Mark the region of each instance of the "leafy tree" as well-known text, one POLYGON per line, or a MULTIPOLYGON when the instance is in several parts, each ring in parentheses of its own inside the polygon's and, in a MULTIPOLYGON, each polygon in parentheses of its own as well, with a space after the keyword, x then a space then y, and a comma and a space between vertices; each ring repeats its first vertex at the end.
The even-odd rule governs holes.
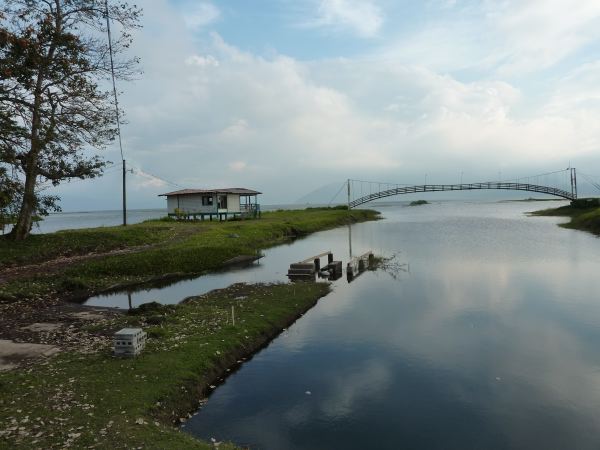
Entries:
MULTIPOLYGON (((122 55, 131 42, 130 31, 139 26, 140 9, 116 0, 3 0, 0 10, 0 119, 2 127, 0 134, 0 161, 17 172, 22 185, 17 221, 11 233, 15 240, 25 239, 30 232, 34 215, 47 214, 49 210, 58 209, 57 198, 42 195, 43 188, 74 178, 92 178, 100 175, 106 162, 94 153, 109 144, 116 136, 116 120, 114 100, 109 89, 103 88, 110 75, 110 55, 106 33, 106 11, 112 21, 120 25, 120 32, 113 45, 113 54, 122 55)), ((119 79, 129 79, 134 74, 137 58, 117 60, 113 66, 119 79)))

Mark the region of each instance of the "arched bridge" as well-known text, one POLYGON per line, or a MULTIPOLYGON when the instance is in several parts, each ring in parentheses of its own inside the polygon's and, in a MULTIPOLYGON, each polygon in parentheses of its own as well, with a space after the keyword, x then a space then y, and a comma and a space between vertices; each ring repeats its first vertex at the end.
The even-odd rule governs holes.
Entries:
MULTIPOLYGON (((467 183, 453 184, 436 184, 410 185, 395 185, 392 187, 387 183, 385 189, 380 189, 383 183, 373 182, 364 182, 356 180, 347 180, 348 200, 348 207, 352 208, 371 201, 392 196, 425 192, 455 191, 472 190, 506 190, 525 191, 551 195, 569 200, 577 199, 576 173, 574 168, 570 168, 565 170, 543 175, 552 175, 568 171, 570 176, 570 191, 564 187, 555 187, 538 184, 534 184, 516 181, 504 182, 500 181, 496 182, 467 183), (369 183, 370 192, 362 196, 362 191, 357 198, 351 199, 352 191, 351 187, 355 183, 369 183), (373 185, 380 187, 373 192, 373 185)), ((540 176, 527 178, 539 178, 540 176)))

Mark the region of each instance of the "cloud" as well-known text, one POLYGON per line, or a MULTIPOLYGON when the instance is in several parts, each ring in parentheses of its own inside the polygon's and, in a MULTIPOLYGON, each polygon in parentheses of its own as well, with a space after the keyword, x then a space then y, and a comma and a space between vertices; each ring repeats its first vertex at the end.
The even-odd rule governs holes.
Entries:
POLYGON ((201 56, 203 55, 192 55, 185 60, 185 64, 192 66, 206 67, 210 66, 219 67, 219 61, 211 55, 201 56))
POLYGON ((552 66, 600 37, 600 3, 594 0, 583 0, 573 3, 556 0, 512 0, 491 7, 486 13, 496 18, 496 32, 504 38, 502 52, 505 59, 499 66, 500 73, 529 72, 552 66))
MULTIPOLYGON (((533 97, 527 88, 498 76, 498 64, 487 75, 464 80, 433 64, 414 64, 398 58, 379 58, 379 53, 353 58, 316 59, 308 62, 271 51, 268 58, 238 47, 216 33, 201 36, 185 26, 181 12, 165 0, 155 0, 146 11, 144 31, 137 33, 132 52, 143 58, 144 79, 120 87, 125 92, 121 100, 129 122, 123 129, 126 159, 161 177, 187 187, 241 186, 265 191, 264 203, 284 203, 303 196, 316 187, 350 177, 410 182, 422 179, 422 173, 457 173, 463 169, 483 179, 497 176, 498 168, 517 168, 521 175, 565 167, 568 162, 592 155, 600 144, 600 94, 596 81, 600 75, 600 61, 583 64, 561 77, 545 81, 533 97)), ((160 188, 149 183, 137 198, 154 200, 160 188)), ((478 47, 466 48, 464 55, 477 55, 478 47)), ((119 160, 116 149, 106 154, 108 159, 119 160)), ((439 44, 451 50, 453 44, 441 40, 439 44)), ((435 45, 427 47, 434 62, 435 45)), ((450 33, 447 40, 463 39, 450 33)), ((452 10, 463 7, 459 1, 452 10)), ((107 193, 118 186, 107 186, 107 193)))
POLYGON ((230 171, 231 170, 235 172, 240 172, 244 170, 247 166, 247 163, 243 161, 234 161, 229 164, 230 171))
POLYGON ((600 3, 595 0, 583 0, 573 3, 556 0, 507 0, 500 2, 457 2, 449 9, 443 3, 431 6, 427 18, 410 33, 400 32, 399 37, 386 39, 387 43, 378 53, 380 58, 396 59, 408 63, 422 65, 434 70, 443 71, 475 70, 502 78, 517 77, 549 69, 593 44, 600 38, 600 3))
POLYGON ((221 14, 219 9, 211 3, 201 2, 190 2, 185 3, 183 9, 184 21, 189 28, 193 30, 197 30, 205 27, 217 21, 221 14))
POLYGON ((383 17, 380 9, 374 1, 368 0, 320 0, 317 10, 317 16, 311 20, 305 23, 305 25, 315 27, 329 27, 335 29, 350 29, 360 37, 369 38, 377 35, 383 23, 383 17))
POLYGON ((496 174, 499 166, 539 166, 540 157, 548 165, 561 164, 588 151, 598 134, 592 122, 600 120, 599 109, 588 110, 586 122, 582 122, 579 106, 564 112, 542 105, 528 114, 517 114, 523 104, 523 91, 504 81, 475 81, 466 83, 426 68, 396 63, 366 64, 360 60, 337 59, 305 63, 280 54, 267 58, 240 50, 215 34, 200 47, 179 53, 179 61, 173 60, 168 76, 163 75, 158 79, 147 78, 128 88, 125 107, 129 112, 129 124, 125 130, 129 150, 139 159, 145 158, 148 169, 180 184, 192 187, 233 185, 260 188, 275 202, 300 197, 313 188, 332 179, 363 176, 393 180, 426 170, 432 173, 466 165, 476 166, 484 179, 496 174), (216 66, 203 61, 219 61, 216 66))

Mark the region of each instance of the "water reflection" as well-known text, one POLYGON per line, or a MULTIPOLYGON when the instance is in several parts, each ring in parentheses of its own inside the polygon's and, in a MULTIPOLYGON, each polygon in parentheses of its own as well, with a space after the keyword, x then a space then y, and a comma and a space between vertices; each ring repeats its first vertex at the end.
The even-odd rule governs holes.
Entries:
MULTIPOLYGON (((429 205, 423 208, 385 208, 386 220, 352 227, 353 245, 361 252, 371 249, 377 254, 400 253, 402 262, 410 262, 410 272, 399 271, 397 279, 380 272, 367 272, 351 284, 336 283, 333 292, 217 389, 203 409, 185 426, 185 430, 204 438, 224 439, 261 448, 596 448, 600 438, 596 423, 600 409, 600 307, 596 294, 600 287, 600 241, 587 234, 555 227, 557 221, 523 216, 533 205, 521 203, 429 205)), ((331 230, 326 238, 337 243, 348 240, 348 230, 331 230)))

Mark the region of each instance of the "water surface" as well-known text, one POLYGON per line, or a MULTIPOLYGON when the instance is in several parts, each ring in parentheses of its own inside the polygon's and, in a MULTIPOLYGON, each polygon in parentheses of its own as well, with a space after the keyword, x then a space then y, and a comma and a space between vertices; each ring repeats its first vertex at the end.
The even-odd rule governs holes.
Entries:
MULTIPOLYGON (((468 203, 451 202, 413 207, 383 207, 385 220, 352 226, 352 242, 355 253, 370 249, 381 254, 398 254, 397 261, 407 263, 404 271, 365 273, 349 285, 343 278, 334 284, 334 291, 215 390, 204 407, 185 425, 184 430, 204 439, 229 440, 258 449, 366 448, 598 448, 600 441, 600 302, 596 293, 600 290, 600 240, 588 234, 555 226, 562 219, 524 216, 524 212, 541 206, 534 203, 468 203)), ((341 256, 348 253, 348 229, 342 228, 316 234, 289 246, 271 249, 257 267, 228 276, 245 279, 273 274, 270 259, 283 273, 290 262, 326 248, 341 256)))

